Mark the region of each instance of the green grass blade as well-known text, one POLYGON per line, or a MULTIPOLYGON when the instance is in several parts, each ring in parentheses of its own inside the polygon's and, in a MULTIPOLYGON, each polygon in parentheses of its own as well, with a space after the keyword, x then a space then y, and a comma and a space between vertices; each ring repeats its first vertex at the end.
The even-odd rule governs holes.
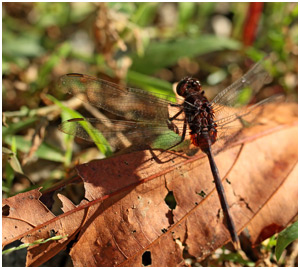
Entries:
POLYGON ((275 249, 275 253, 277 261, 279 260, 285 248, 292 242, 297 239, 298 239, 298 221, 297 221, 284 230, 279 233, 276 246, 275 249))

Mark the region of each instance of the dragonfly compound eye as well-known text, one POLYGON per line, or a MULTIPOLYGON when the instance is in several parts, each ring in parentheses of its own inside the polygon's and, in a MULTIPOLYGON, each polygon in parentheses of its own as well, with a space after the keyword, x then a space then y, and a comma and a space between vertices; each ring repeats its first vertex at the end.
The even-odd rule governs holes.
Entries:
POLYGON ((187 89, 189 78, 183 78, 177 85, 176 90, 177 94, 181 96, 185 96, 187 89))
POLYGON ((201 85, 199 80, 194 78, 189 78, 187 77, 183 79, 178 83, 176 90, 178 95, 185 97, 190 89, 196 91, 201 91, 201 85))

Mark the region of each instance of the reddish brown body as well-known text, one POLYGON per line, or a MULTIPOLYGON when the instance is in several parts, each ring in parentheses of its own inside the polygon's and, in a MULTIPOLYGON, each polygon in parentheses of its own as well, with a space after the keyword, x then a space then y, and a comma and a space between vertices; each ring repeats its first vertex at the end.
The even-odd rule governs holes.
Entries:
POLYGON ((185 98, 184 106, 183 108, 186 116, 186 120, 189 126, 190 130, 191 140, 194 145, 201 148, 202 151, 206 152, 209 147, 214 144, 217 138, 217 125, 214 120, 214 111, 211 105, 205 96, 202 90, 200 82, 196 79, 192 78, 184 78, 178 83, 177 88, 177 93, 181 96, 185 98))

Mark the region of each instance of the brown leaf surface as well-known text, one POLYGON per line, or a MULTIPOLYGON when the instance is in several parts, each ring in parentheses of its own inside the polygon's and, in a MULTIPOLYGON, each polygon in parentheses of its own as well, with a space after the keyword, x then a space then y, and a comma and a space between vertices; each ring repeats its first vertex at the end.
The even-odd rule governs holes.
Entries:
MULTIPOLYGON (((143 266, 143 254, 147 251, 151 257, 151 266, 167 266, 184 265, 183 249, 190 255, 203 259, 217 248, 229 241, 230 235, 223 221, 220 206, 207 159, 201 152, 191 158, 182 154, 143 151, 92 162, 78 166, 77 170, 84 183, 87 201, 83 200, 79 206, 73 205, 68 198, 60 195, 65 213, 57 217, 49 216, 50 212, 43 213, 49 217, 33 224, 26 232, 27 222, 31 223, 41 212, 45 211, 45 207, 34 210, 27 205, 27 211, 20 211, 18 204, 9 204, 10 210, 3 220, 3 226, 12 227, 15 218, 12 212, 17 211, 20 220, 25 220, 21 231, 10 236, 4 245, 10 241, 21 238, 27 242, 49 237, 48 232, 53 228, 60 235, 69 235, 67 239, 33 247, 28 252, 27 265, 36 266, 53 256, 78 234, 78 238, 70 251, 74 266, 143 266), (171 190, 177 203, 173 211, 165 202, 165 197, 171 190), (206 193, 205 198, 199 193, 206 193)), ((216 160, 221 175, 233 218, 240 233, 247 226, 253 244, 259 243, 265 238, 284 228, 297 214, 297 105, 293 104, 267 105, 258 125, 246 130, 231 148, 217 155, 216 160)), ((38 199, 38 190, 36 190, 34 204, 41 204, 38 199)), ((7 239, 11 231, 7 229, 2 232, 7 239)), ((27 194, 20 194, 7 200, 5 205, 18 196, 27 194)))
MULTIPOLYGON (((42 195, 39 190, 41 188, 24 193, 22 193, 10 198, 2 200, 3 213, 2 222, 3 231, 2 234, 2 247, 18 239, 22 239, 23 243, 30 243, 40 239, 46 239, 50 237, 50 231, 54 230, 56 235, 69 236, 58 241, 51 241, 48 243, 40 245, 36 245, 28 248, 26 266, 37 266, 45 262, 62 250, 73 238, 83 222, 85 212, 82 210, 76 211, 71 214, 63 215, 56 217, 49 210, 39 199, 42 195)), ((76 210, 76 206, 67 198, 59 194, 58 195, 63 204, 63 208, 61 209, 68 211, 72 209, 76 210)))
POLYGON ((3 211, 2 216, 2 246, 6 245, 10 240, 15 238, 36 226, 54 218, 55 217, 38 199, 42 196, 38 189, 36 189, 25 193, 22 193, 10 198, 2 200, 2 207, 3 211), (38 216, 35 212, 39 212, 38 216))

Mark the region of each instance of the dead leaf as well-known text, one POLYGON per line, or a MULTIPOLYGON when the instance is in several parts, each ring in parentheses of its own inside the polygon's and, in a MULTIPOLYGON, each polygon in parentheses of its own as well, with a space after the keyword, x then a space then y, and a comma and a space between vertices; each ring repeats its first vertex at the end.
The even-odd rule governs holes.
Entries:
POLYGON ((13 239, 26 232, 30 230, 34 227, 45 222, 45 221, 53 219, 55 216, 38 200, 41 195, 39 188, 25 193, 21 193, 13 197, 2 200, 2 211, 3 209, 2 218, 2 229, 3 227, 2 236, 2 247, 9 243, 13 239), (37 211, 39 214, 35 215, 37 211))
MULTIPOLYGON (((23 241, 27 242, 31 242, 37 240, 37 237, 42 238, 47 238, 51 237, 50 232, 52 229, 56 235, 66 236, 68 237, 57 241, 51 241, 45 244, 40 245, 36 245, 28 248, 26 266, 38 266, 42 264, 47 261, 58 253, 66 247, 75 237, 81 228, 86 216, 86 210, 76 210, 76 206, 68 199, 62 195, 58 195, 63 204, 63 211, 66 210, 70 212, 69 210, 73 209, 72 214, 64 214, 52 219, 53 220, 44 223, 40 226, 32 229, 31 233, 24 237, 23 236, 23 241)), ((83 205, 86 201, 81 201, 83 205)))
MULTIPOLYGON (((42 245, 38 245, 28 248, 27 261, 27 266, 37 266, 45 262, 55 255, 61 250, 65 248, 68 243, 72 240, 80 228, 84 218, 84 211, 82 210, 74 213, 71 218, 69 215, 55 217, 44 204, 40 202, 41 193, 39 191, 40 188, 28 192, 19 194, 13 197, 2 200, 2 226, 3 230, 2 235, 2 247, 16 240, 21 239, 25 243, 30 243, 42 238, 46 239, 50 237, 50 231, 54 230, 57 235, 68 236, 68 238, 57 241, 59 242, 53 241, 42 245)), ((63 203, 63 210, 77 209, 66 197, 60 195, 59 197, 63 203)))
MULTIPOLYGON (((74 266, 180 266, 185 265, 183 253, 198 257, 199 262, 231 239, 220 211, 220 205, 207 159, 201 152, 192 157, 170 152, 156 152, 142 151, 91 162, 76 167, 84 183, 86 194, 80 205, 74 206, 65 196, 60 196, 65 213, 36 225, 30 230, 17 235, 9 241, 21 238, 24 240, 44 238, 49 230, 53 229, 60 235, 70 235, 64 242, 52 242, 29 249, 27 259, 27 266, 38 266, 64 248, 68 242, 78 236, 70 252, 74 266), (170 209, 164 199, 171 191, 176 201, 176 209, 170 209)), ((293 104, 268 105, 257 126, 244 131, 239 139, 231 147, 216 156, 216 161, 221 175, 233 218, 239 232, 248 227, 252 243, 257 243, 286 226, 297 214, 297 164, 298 160, 297 143, 297 105, 293 104)), ((21 220, 27 216, 17 206, 13 209, 18 211, 21 220)), ((29 214, 30 218, 39 213, 39 209, 29 214)), ((9 219, 10 214, 2 220, 9 219)))

